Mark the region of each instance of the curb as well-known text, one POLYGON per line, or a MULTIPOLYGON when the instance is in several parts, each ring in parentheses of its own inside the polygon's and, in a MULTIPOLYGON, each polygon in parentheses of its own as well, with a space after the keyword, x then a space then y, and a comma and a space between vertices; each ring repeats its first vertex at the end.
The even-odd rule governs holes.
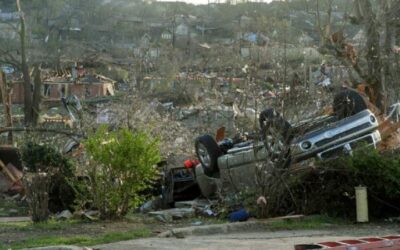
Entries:
POLYGON ((0 217, 0 223, 4 223, 21 222, 32 222, 31 217, 0 217))
POLYGON ((243 222, 238 222, 222 224, 207 225, 199 226, 186 227, 182 228, 171 229, 167 231, 161 233, 156 236, 159 237, 170 237, 183 238, 186 236, 202 235, 221 234, 233 233, 237 232, 250 231, 255 231, 263 229, 268 229, 269 224, 276 221, 295 220, 299 220, 305 217, 301 215, 296 215, 294 216, 290 216, 280 217, 264 220, 251 221, 243 222))

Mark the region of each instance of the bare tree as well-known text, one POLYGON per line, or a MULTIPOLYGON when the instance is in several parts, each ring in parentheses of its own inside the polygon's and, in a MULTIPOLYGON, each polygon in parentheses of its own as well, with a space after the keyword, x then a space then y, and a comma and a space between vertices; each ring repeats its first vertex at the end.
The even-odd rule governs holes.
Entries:
MULTIPOLYGON (((3 104, 5 117, 5 123, 6 127, 12 127, 12 120, 11 99, 11 89, 9 85, 7 83, 6 78, 4 73, 0 71, 0 88, 1 96, 3 104)), ((8 144, 12 145, 13 143, 13 135, 12 131, 9 131, 8 136, 8 144)))
MULTIPOLYGON (((387 83, 391 81, 394 69, 391 65, 389 58, 391 57, 391 44, 394 38, 394 30, 398 24, 396 21, 397 14, 400 9, 400 2, 388 0, 377 3, 377 8, 374 8, 372 0, 354 0, 353 5, 353 14, 348 18, 352 23, 362 25, 366 35, 366 41, 365 48, 358 52, 351 44, 347 42, 342 32, 329 32, 330 28, 324 32, 320 32, 322 40, 327 42, 321 44, 320 51, 333 55, 345 65, 353 69, 358 75, 371 89, 370 98, 382 110, 386 110, 388 99, 387 83)), ((329 21, 327 27, 331 26, 329 21)), ((358 84, 360 82, 355 82, 354 85, 358 84)))
MULTIPOLYGON (((12 40, 9 41, 10 45, 0 48, 0 62, 14 67, 22 72, 24 92, 24 122, 25 126, 35 126, 39 112, 39 108, 41 83, 40 77, 39 67, 35 72, 35 77, 34 86, 32 86, 28 60, 27 55, 26 21, 22 9, 20 0, 16 0, 16 7, 19 17, 19 30, 10 23, 12 28, 17 30, 19 37, 19 43, 17 47, 12 46, 12 40), (15 57, 19 54, 20 58, 15 57)), ((4 89, 4 93, 7 97, 13 87, 3 81, 4 89)), ((11 98, 8 103, 11 111, 11 98)), ((12 124, 8 122, 7 126, 10 127, 12 124)))
POLYGON ((24 116, 25 120, 24 121, 26 126, 30 126, 32 124, 33 118, 32 106, 33 102, 31 87, 31 81, 29 71, 29 67, 27 62, 26 51, 26 35, 25 18, 21 8, 20 0, 16 0, 17 12, 18 10, 20 21, 20 28, 19 32, 20 42, 20 50, 21 58, 20 65, 23 76, 24 92, 24 116))

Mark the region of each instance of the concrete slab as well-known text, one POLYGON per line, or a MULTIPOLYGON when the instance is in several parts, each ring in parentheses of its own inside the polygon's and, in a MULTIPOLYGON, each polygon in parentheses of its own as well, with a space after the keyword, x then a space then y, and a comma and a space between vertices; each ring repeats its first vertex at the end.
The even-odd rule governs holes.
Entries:
POLYGON ((31 221, 31 217, 0 217, 0 223, 15 222, 29 222, 31 221))

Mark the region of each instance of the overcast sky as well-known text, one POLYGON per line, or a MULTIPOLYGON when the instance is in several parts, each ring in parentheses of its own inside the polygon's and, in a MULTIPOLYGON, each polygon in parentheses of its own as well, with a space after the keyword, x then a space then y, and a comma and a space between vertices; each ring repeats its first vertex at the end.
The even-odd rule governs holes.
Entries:
MULTIPOLYGON (((196 4, 207 4, 208 2, 208 0, 177 0, 180 2, 184 2, 196 4)), ((160 1, 167 1, 172 2, 175 0, 157 0, 160 1)), ((270 2, 273 0, 261 0, 263 2, 270 2)), ((218 0, 210 0, 210 2, 215 2, 218 0)), ((225 0, 220 0, 220 2, 225 2, 225 0)), ((258 0, 256 0, 258 1, 260 0, 258 0)))

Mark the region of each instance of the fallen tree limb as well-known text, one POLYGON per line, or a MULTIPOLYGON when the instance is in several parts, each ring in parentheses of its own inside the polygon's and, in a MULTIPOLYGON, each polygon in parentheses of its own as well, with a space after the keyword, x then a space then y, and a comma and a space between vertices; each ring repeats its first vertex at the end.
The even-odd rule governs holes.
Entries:
POLYGON ((21 127, 6 127, 4 128, 0 128, 0 134, 8 132, 35 132, 52 133, 61 134, 69 136, 74 136, 83 138, 87 138, 88 137, 84 134, 82 134, 67 130, 51 129, 45 128, 41 128, 21 127))

